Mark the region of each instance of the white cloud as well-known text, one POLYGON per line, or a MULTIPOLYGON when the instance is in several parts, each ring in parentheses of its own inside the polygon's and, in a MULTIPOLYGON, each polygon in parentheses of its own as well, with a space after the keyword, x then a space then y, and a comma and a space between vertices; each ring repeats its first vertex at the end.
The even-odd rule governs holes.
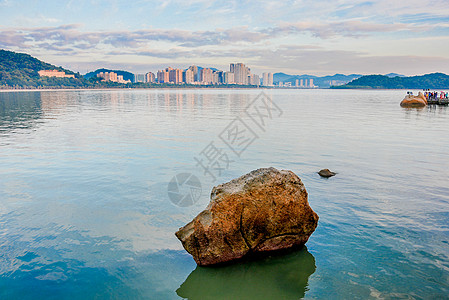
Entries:
MULTIPOLYGON (((443 44, 449 32, 449 7, 446 0, 407 0, 389 1, 385 0, 369 1, 337 0, 332 2, 321 0, 252 1, 178 0, 158 1, 138 0, 130 2, 95 0, 80 0, 67 2, 65 15, 46 13, 33 18, 28 13, 17 10, 17 27, 11 27, 12 22, 0 21, 0 47, 38 54, 63 62, 64 57, 72 62, 78 59, 84 63, 99 61, 132 64, 142 61, 154 65, 168 61, 177 64, 194 60, 198 63, 214 60, 222 65, 227 60, 246 60, 261 69, 265 66, 275 69, 296 68, 319 72, 359 72, 365 66, 368 73, 379 68, 377 63, 386 62, 390 64, 397 60, 397 67, 407 68, 404 62, 408 59, 433 65, 433 57, 441 62, 441 71, 446 71, 449 54, 443 46, 436 49, 413 45, 413 39, 429 38, 428 43, 440 39, 439 45, 443 44), (90 9, 100 18, 82 26, 64 23, 74 9, 82 20, 82 13, 90 9), (341 60, 350 60, 342 65, 341 60)), ((8 11, 4 9, 0 14, 7 15, 8 11)), ((1 0, 0 4, 9 3, 1 0)))

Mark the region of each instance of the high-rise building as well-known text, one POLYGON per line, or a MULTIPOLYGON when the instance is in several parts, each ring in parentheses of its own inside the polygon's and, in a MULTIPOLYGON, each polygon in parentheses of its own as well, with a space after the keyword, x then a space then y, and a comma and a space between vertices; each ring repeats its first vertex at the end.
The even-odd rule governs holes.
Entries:
POLYGON ((262 85, 265 86, 273 86, 273 73, 263 73, 262 81, 262 85))
POLYGON ((299 81, 297 78, 295 81, 295 87, 299 87, 299 81))
POLYGON ((151 83, 155 82, 155 74, 151 72, 149 72, 145 74, 145 82, 147 83, 151 83))
POLYGON ((309 79, 309 87, 314 87, 313 80, 314 79, 309 79))
POLYGON ((258 85, 256 86, 260 85, 260 77, 258 75, 254 74, 249 74, 248 77, 248 84, 253 85, 258 85))
POLYGON ((236 83, 234 81, 234 73, 230 72, 224 72, 223 75, 223 83, 226 84, 232 84, 236 83))
POLYGON ((190 70, 193 71, 193 77, 194 77, 193 81, 197 81, 197 82, 201 81, 200 76, 200 72, 199 74, 198 67, 194 65, 189 67, 190 70))
POLYGON ((209 84, 213 83, 213 72, 212 70, 208 68, 203 68, 205 69, 201 69, 200 76, 201 74, 201 82, 204 84, 209 84))
POLYGON ((97 77, 101 78, 105 81, 119 82, 118 81, 118 77, 117 73, 113 72, 101 72, 97 74, 97 77))
POLYGON ((183 82, 182 70, 180 69, 174 69, 170 68, 169 73, 169 81, 175 84, 179 84, 183 82))
POLYGON ((304 80, 302 79, 300 79, 300 87, 304 87, 304 80))
POLYGON ((134 82, 145 82, 145 74, 134 74, 134 82))
POLYGON ((157 73, 157 79, 159 83, 168 83, 169 81, 169 72, 168 72, 165 70, 159 70, 157 73))
POLYGON ((218 84, 219 82, 219 76, 218 72, 213 72, 212 75, 212 84, 218 84))
POLYGON ((248 76, 250 73, 250 71, 248 67, 247 67, 242 63, 233 63, 231 64, 230 65, 230 72, 234 73, 234 80, 236 84, 245 85, 249 83, 248 80, 248 76))
POLYGON ((216 71, 214 72, 217 76, 217 84, 223 84, 224 82, 224 72, 222 71, 216 71))
POLYGON ((195 82, 195 78, 194 71, 190 68, 183 73, 183 81, 187 84, 191 84, 195 82))

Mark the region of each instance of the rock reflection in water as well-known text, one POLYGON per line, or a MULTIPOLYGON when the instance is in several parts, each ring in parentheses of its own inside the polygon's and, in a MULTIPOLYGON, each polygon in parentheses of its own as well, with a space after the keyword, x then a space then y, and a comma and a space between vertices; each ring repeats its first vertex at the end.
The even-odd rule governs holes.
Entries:
POLYGON ((298 299, 304 297, 307 290, 309 277, 315 272, 316 268, 314 256, 304 248, 303 249, 286 255, 270 257, 260 260, 247 262, 221 267, 197 267, 187 278, 177 291, 178 296, 188 299, 298 299))

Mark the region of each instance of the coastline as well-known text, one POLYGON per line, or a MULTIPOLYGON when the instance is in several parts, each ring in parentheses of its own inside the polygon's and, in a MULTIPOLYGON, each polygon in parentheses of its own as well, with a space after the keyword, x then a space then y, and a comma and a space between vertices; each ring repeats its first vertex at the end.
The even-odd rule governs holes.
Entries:
POLYGON ((330 89, 328 88, 306 88, 284 87, 247 87, 243 86, 241 87, 211 87, 209 86, 205 87, 197 86, 191 87, 179 86, 174 86, 172 87, 134 87, 112 88, 60 88, 26 89, 0 89, 0 92, 26 92, 49 91, 98 91, 102 90, 111 91, 134 90, 234 90, 271 90, 275 89, 278 90, 315 90, 330 89))

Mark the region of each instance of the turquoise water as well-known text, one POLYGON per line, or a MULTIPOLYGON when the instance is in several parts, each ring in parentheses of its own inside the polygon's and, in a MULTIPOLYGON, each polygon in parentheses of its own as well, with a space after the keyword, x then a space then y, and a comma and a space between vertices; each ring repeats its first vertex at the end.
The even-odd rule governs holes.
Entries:
POLYGON ((0 92, 0 299, 127 299, 285 299, 312 298, 353 299, 385 298, 448 299, 449 292, 449 107, 428 107, 420 110, 400 108, 399 103, 406 91, 266 90, 266 96, 280 109, 261 127, 257 127, 245 114, 245 108, 260 94, 258 90, 150 90, 0 92), (292 170, 301 177, 308 191, 310 204, 320 217, 319 226, 303 250, 287 255, 218 268, 198 268, 173 234, 176 230, 190 220, 207 205, 209 192, 213 186, 244 174, 254 169, 271 166, 292 170), (192 206, 177 207, 168 199, 167 186, 173 176, 184 172, 195 174, 201 182, 202 194, 192 206), (224 145, 222 132, 239 115, 257 137, 239 156, 224 145), (211 142, 227 154, 232 161, 215 179, 204 173, 195 160, 211 142), (339 173, 326 181, 315 173, 324 167, 339 173))

